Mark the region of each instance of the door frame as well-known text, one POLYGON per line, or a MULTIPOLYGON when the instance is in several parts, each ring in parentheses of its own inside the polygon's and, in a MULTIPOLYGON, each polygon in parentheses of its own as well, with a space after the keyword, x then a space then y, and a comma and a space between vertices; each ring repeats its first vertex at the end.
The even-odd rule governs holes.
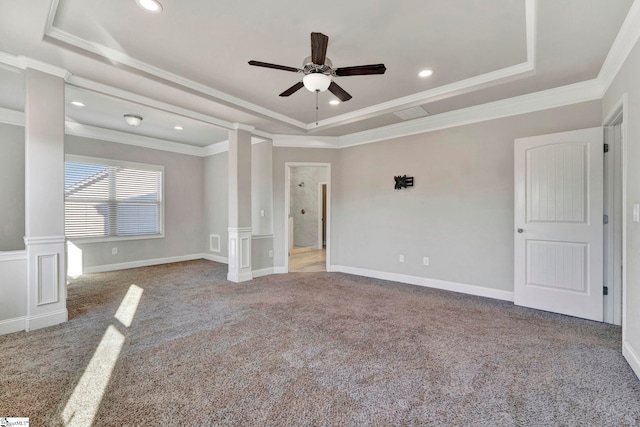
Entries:
POLYGON ((284 246, 284 272, 289 273, 289 250, 288 246, 289 236, 289 221, 291 190, 291 168, 298 167, 311 167, 326 168, 326 182, 327 188, 326 203, 327 217, 325 218, 326 226, 326 265, 325 267, 327 272, 331 271, 330 257, 331 249, 331 163, 301 162, 285 162, 285 177, 284 181, 285 189, 284 212, 284 241, 287 242, 284 246))
MULTIPOLYGON (((628 115, 627 111, 628 107, 627 95, 625 92, 622 96, 610 110, 605 117, 603 121, 604 129, 621 123, 621 145, 620 143, 622 171, 621 176, 622 195, 622 230, 621 241, 613 243, 616 245, 620 244, 622 247, 622 257, 621 261, 622 265, 621 285, 616 283, 610 294, 616 301, 616 296, 621 297, 622 305, 621 319, 622 327, 622 336, 623 354, 626 344, 626 318, 627 270, 627 176, 627 119, 628 115)), ((615 323, 607 319, 604 320, 608 323, 615 323)), ((605 244, 605 249, 608 250, 605 244)), ((615 321, 615 315, 613 320, 615 321)))
POLYGON ((318 184, 318 210, 319 214, 318 219, 318 242, 317 249, 323 249, 323 240, 322 236, 323 224, 323 216, 322 218, 323 207, 322 186, 327 185, 327 181, 319 181, 318 184))

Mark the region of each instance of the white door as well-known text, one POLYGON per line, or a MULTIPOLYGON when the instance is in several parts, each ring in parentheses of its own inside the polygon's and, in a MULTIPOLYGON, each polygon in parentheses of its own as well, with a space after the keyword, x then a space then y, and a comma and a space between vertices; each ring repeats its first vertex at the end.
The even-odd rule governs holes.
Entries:
POLYGON ((603 128, 587 129, 520 139, 515 140, 515 207, 514 236, 515 262, 514 303, 518 305, 599 321, 603 319, 603 128))

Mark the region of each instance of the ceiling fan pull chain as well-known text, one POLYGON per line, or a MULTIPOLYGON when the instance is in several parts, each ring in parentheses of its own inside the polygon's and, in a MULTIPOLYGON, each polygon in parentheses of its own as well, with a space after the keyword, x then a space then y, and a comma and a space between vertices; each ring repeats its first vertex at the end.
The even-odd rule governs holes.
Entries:
POLYGON ((316 90, 316 127, 318 124, 318 109, 319 111, 318 102, 318 98, 319 90, 316 90))

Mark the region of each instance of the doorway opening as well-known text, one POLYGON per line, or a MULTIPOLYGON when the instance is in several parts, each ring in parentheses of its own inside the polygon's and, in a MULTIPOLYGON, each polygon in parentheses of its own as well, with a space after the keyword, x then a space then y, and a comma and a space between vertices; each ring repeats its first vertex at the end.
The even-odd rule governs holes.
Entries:
POLYGON ((285 257, 285 266, 287 272, 305 272, 330 271, 330 165, 321 163, 286 163, 285 198, 286 225, 285 229, 287 246, 285 257))
POLYGON ((606 152, 604 159, 604 211, 605 217, 604 236, 604 278, 605 293, 604 300, 604 322, 622 326, 624 285, 624 243, 626 215, 626 209, 624 176, 625 150, 623 100, 621 100, 604 121, 604 137, 606 152))

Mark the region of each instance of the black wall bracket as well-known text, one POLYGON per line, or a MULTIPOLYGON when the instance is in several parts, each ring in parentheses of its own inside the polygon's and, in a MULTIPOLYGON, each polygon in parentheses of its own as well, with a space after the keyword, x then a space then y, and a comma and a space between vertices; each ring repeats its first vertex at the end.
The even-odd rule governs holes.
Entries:
POLYGON ((413 187, 414 183, 414 178, 412 177, 408 177, 405 175, 401 176, 394 176, 395 182, 395 189, 400 189, 404 188, 413 187))

